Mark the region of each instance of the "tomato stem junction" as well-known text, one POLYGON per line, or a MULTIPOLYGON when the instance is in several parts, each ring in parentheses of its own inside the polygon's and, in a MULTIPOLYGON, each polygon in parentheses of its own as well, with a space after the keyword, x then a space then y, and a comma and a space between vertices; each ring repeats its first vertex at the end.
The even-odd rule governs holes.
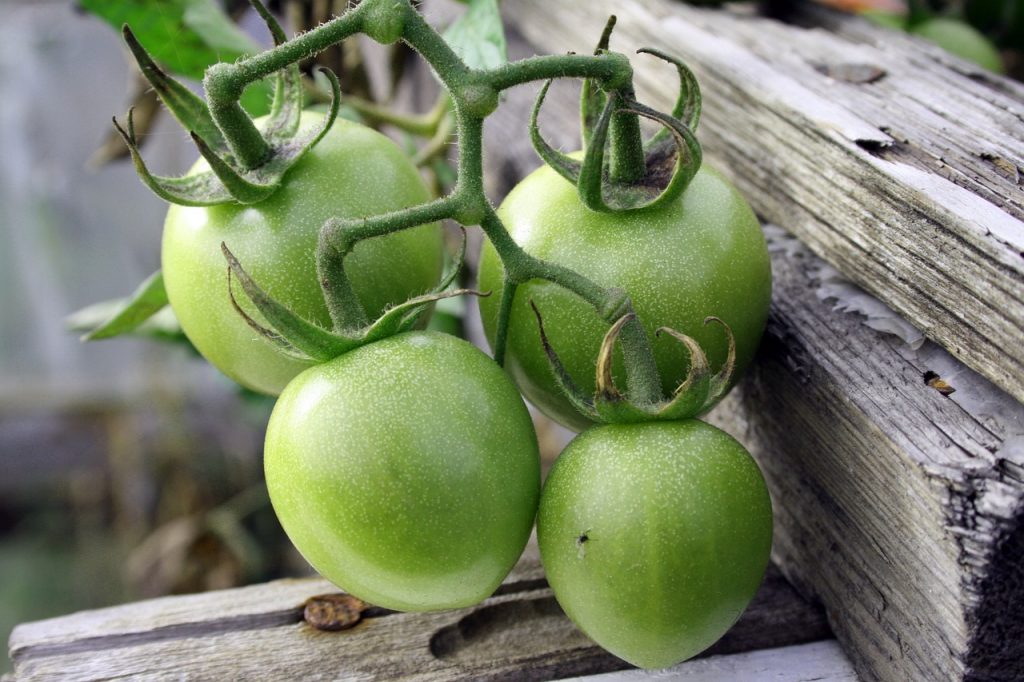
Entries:
MULTIPOLYGON (((448 218, 466 226, 479 225, 495 247, 506 271, 494 348, 496 362, 503 363, 507 342, 508 320, 518 284, 537 278, 554 282, 588 301, 609 325, 633 310, 624 291, 603 287, 571 269, 530 256, 513 239, 483 192, 483 120, 497 108, 500 92, 520 84, 566 77, 584 79, 584 115, 586 151, 583 163, 545 147, 533 119, 530 132, 541 156, 578 186, 584 205, 603 212, 651 207, 677 197, 700 165, 700 149, 686 121, 647 109, 635 101, 632 66, 626 56, 606 49, 614 20, 610 21, 594 54, 537 56, 485 69, 472 69, 419 13, 410 0, 364 0, 341 15, 288 41, 260 0, 251 0, 274 34, 276 47, 236 62, 209 67, 204 82, 209 107, 185 97, 186 112, 208 132, 211 164, 245 190, 250 174, 259 179, 266 168, 275 171, 266 187, 272 192, 280 176, 305 148, 294 150, 283 133, 294 130, 294 102, 301 101, 296 63, 361 32, 381 44, 402 40, 429 63, 447 93, 426 117, 410 118, 351 102, 369 116, 407 129, 432 130, 436 137, 421 162, 426 163, 443 148, 450 130, 443 122, 453 120, 459 146, 457 183, 451 193, 437 200, 396 212, 354 220, 330 219, 321 230, 316 266, 336 334, 349 335, 369 324, 345 273, 344 260, 358 242, 448 218), (257 128, 238 102, 245 87, 274 74, 279 78, 274 108, 281 110, 277 136, 257 128), (653 118, 669 130, 644 145, 637 117, 653 118), (598 117, 585 107, 604 109, 598 117)), ((661 399, 661 387, 649 337, 635 315, 622 324, 620 335, 631 398, 641 404, 657 404, 661 399)), ((686 113, 699 112, 699 93, 679 65, 686 113)), ((273 314, 304 333, 312 333, 276 307, 273 314)), ((225 198, 214 182, 212 191, 216 204, 225 198)), ((241 264, 233 263, 233 271, 242 278, 241 264)), ((259 290, 252 281, 246 292, 259 290)), ((204 138, 196 139, 203 150, 204 138)))

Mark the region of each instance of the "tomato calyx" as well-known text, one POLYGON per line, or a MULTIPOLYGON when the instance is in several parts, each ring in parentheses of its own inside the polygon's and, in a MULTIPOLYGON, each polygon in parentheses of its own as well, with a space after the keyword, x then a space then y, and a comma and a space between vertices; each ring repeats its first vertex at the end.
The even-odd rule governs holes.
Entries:
MULTIPOLYGON (((126 25, 123 29, 123 37, 144 76, 168 109, 189 132, 199 152, 209 165, 209 170, 182 177, 167 177, 152 174, 141 156, 134 128, 132 109, 128 111, 126 127, 114 117, 113 124, 127 146, 138 174, 143 182, 156 194, 170 203, 188 206, 210 206, 234 202, 252 204, 264 200, 278 189, 286 172, 323 137, 333 124, 338 114, 340 99, 340 86, 337 78, 329 69, 320 69, 330 83, 333 91, 330 109, 321 126, 297 137, 303 101, 301 78, 298 66, 294 63, 277 72, 270 115, 261 133, 243 143, 234 135, 218 126, 208 104, 160 68, 126 25)), ((286 35, 280 25, 259 0, 252 0, 253 5, 265 21, 277 46, 286 41, 286 35)))
MULTIPOLYGON (((680 80, 680 92, 672 112, 668 114, 655 110, 637 101, 631 84, 612 87, 595 79, 585 79, 581 90, 581 118, 584 152, 582 161, 554 149, 540 134, 538 116, 552 81, 547 81, 539 93, 532 111, 529 128, 532 143, 537 154, 558 173, 577 186, 581 200, 591 210, 608 213, 654 208, 677 199, 696 174, 702 162, 702 151, 695 134, 701 111, 701 93, 695 76, 681 60, 653 48, 641 48, 638 53, 652 55, 675 66, 680 80), (647 141, 642 140, 638 117, 650 119, 661 125, 661 129, 647 141)), ((611 16, 595 51, 595 55, 610 54, 608 46, 615 19, 611 16)))
POLYGON ((724 366, 716 373, 712 373, 706 354, 694 338, 663 326, 656 330, 656 335, 667 334, 684 345, 689 353, 690 365, 686 376, 669 397, 652 403, 633 399, 621 392, 614 381, 612 370, 613 353, 623 327, 637 317, 632 313, 622 316, 613 324, 604 337, 597 357, 595 391, 592 397, 584 394, 569 374, 546 336, 541 313, 531 299, 530 303, 537 320, 541 342, 557 385, 575 408, 587 418, 602 424, 679 420, 695 417, 716 402, 728 389, 735 369, 736 349, 734 336, 729 325, 719 318, 711 316, 705 318, 704 324, 716 323, 722 326, 727 336, 728 352, 724 366))
MULTIPOLYGON (((433 303, 444 299, 467 294, 485 296, 490 294, 469 289, 451 289, 463 262, 466 248, 466 238, 464 230, 460 251, 433 290, 387 309, 375 320, 363 325, 337 326, 331 331, 301 317, 269 295, 245 270, 226 244, 222 243, 222 251, 228 265, 228 291, 233 308, 255 332, 272 343, 280 353, 299 361, 326 362, 358 347, 413 329, 433 303), (235 295, 234 281, 237 281, 246 297, 268 324, 263 324, 246 310, 235 295)), ((361 315, 365 319, 365 311, 360 310, 361 315)))

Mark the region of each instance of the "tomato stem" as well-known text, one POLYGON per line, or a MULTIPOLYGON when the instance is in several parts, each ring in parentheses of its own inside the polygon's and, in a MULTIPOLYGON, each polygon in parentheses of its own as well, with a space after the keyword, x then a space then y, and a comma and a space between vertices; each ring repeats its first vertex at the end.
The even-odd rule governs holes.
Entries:
MULTIPOLYGON (((625 183, 633 183, 643 178, 646 172, 646 158, 638 114, 622 111, 620 107, 611 117, 609 132, 611 151, 609 174, 613 181, 625 183)), ((620 103, 625 100, 636 100, 631 86, 626 93, 616 96, 620 103)))
POLYGON ((446 96, 441 96, 429 112, 425 114, 415 115, 401 114, 389 108, 364 99, 359 97, 345 97, 343 103, 351 107, 360 114, 363 118, 372 123, 385 123, 396 127, 405 132, 422 137, 432 137, 442 124, 450 107, 450 99, 446 96))
MULTIPOLYGON (((500 363, 504 360, 511 307, 518 284, 539 277, 570 290, 589 303, 610 324, 631 311, 631 302, 622 290, 604 288, 571 269, 530 256, 511 237, 485 195, 483 183, 483 121, 497 106, 500 91, 524 83, 563 77, 585 78, 610 94, 624 109, 634 101, 631 66, 626 56, 605 50, 593 55, 538 56, 484 70, 472 70, 414 8, 409 0, 366 0, 339 17, 260 54, 236 62, 210 67, 204 81, 213 118, 241 165, 252 168, 266 161, 270 148, 237 102, 245 87, 360 32, 382 43, 401 39, 426 59, 448 92, 459 142, 458 179, 453 193, 434 202, 360 220, 331 220, 323 226, 316 263, 335 330, 350 330, 367 324, 365 311, 360 307, 345 273, 344 260, 359 241, 445 219, 453 219, 464 225, 480 225, 498 252, 506 271, 494 358, 500 363)), ((639 402, 654 403, 661 398, 661 388, 648 334, 635 318, 622 328, 621 339, 631 396, 639 402)), ((614 115, 611 124, 611 178, 630 183, 642 177, 647 168, 637 115, 632 109, 614 115)), ((446 112, 438 106, 430 120, 408 119, 374 110, 371 115, 404 127, 439 126, 446 112)))
POLYGON ((518 285, 505 277, 503 281, 495 337, 495 342, 493 350, 495 360, 500 366, 504 366, 504 359, 506 351, 509 322, 511 313, 511 308, 518 285))

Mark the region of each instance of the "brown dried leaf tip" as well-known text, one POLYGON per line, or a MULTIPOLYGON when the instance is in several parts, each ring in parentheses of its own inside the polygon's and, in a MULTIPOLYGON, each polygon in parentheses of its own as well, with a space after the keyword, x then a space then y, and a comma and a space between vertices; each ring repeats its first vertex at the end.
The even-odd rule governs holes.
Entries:
POLYGON ((943 380, 938 374, 932 371, 926 371, 923 376, 926 385, 934 389, 944 396, 948 396, 955 392, 956 389, 943 380))
POLYGON ((304 604, 303 619, 313 628, 323 631, 338 631, 350 628, 356 625, 361 619, 363 611, 367 609, 367 604, 357 598, 347 594, 339 593, 311 596, 304 604))

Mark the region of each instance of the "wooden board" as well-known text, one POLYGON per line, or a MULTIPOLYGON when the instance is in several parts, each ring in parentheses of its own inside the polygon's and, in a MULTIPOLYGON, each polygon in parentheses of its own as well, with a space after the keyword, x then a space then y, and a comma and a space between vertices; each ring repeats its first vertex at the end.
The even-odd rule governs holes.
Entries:
MULTIPOLYGON (((303 602, 311 596, 338 591, 323 579, 284 580, 261 585, 188 596, 163 598, 21 625, 13 633, 9 644, 15 680, 92 680, 125 677, 148 679, 542 680, 626 669, 630 666, 591 643, 561 612, 547 585, 533 544, 496 594, 477 607, 434 613, 396 613, 378 609, 369 610, 354 628, 338 632, 316 631, 303 621, 303 602)), ((816 641, 830 636, 823 612, 801 598, 773 567, 745 615, 707 654, 724 654, 816 641)))
POLYGON ((1024 672, 1024 407, 932 343, 914 351, 896 337, 871 330, 860 315, 840 312, 818 299, 838 289, 829 269, 801 245, 778 231, 773 232, 775 295, 768 330, 752 372, 716 414, 716 421, 750 447, 767 475, 775 504, 777 530, 773 553, 800 588, 825 602, 834 628, 864 677, 893 680, 936 679, 1019 680, 1024 672), (934 375, 956 392, 945 395, 934 375))
POLYGON ((820 642, 721 656, 714 656, 686 662, 667 670, 654 672, 635 670, 603 674, 575 679, 581 682, 707 682, 755 682, 765 680, 776 682, 856 682, 857 676, 835 640, 825 640, 820 642))
MULTIPOLYGON (((1024 86, 982 71, 928 44, 850 17, 814 10, 802 19, 829 29, 785 24, 735 11, 696 8, 675 0, 648 0, 624 3, 614 0, 514 0, 503 5, 507 17, 541 53, 592 50, 608 15, 619 15, 611 48, 630 54, 638 47, 653 46, 682 57, 696 72, 706 99, 699 135, 711 160, 733 176, 761 216, 790 230, 852 280, 899 312, 930 338, 1020 400, 1024 400, 1024 194, 1020 181, 1024 160, 1024 86), (878 80, 856 83, 858 72, 877 70, 878 80)), ((676 92, 672 68, 646 55, 632 56, 641 97, 668 111, 676 92)), ((509 127, 506 140, 513 147, 525 134, 526 118, 509 127)), ((573 104, 552 118, 576 121, 573 104)))

